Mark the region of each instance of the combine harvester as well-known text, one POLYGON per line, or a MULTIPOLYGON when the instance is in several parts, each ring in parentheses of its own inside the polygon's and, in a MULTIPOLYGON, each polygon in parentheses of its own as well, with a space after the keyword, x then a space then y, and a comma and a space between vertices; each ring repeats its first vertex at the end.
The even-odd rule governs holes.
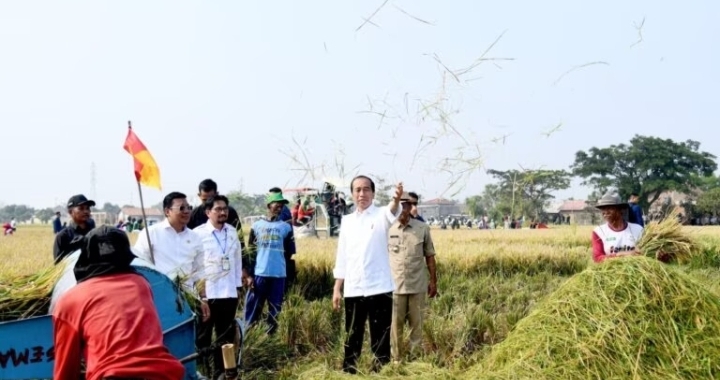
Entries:
MULTIPOLYGON (((292 188, 283 189, 283 193, 286 199, 290 200, 289 208, 293 209, 298 199, 308 199, 310 202, 310 207, 314 210, 313 217, 307 224, 300 226, 294 226, 294 234, 296 238, 304 238, 308 237, 325 238, 337 237, 340 231, 339 220, 332 222, 328 208, 328 204, 334 193, 339 193, 344 198, 346 202, 351 201, 344 191, 348 191, 350 195, 349 181, 338 178, 332 178, 324 177, 322 190, 310 187, 292 188)), ((352 208, 352 204, 348 204, 348 212, 352 208)))
MULTIPOLYGON (((54 356, 52 315, 44 315, 20 320, 0 323, 0 379, 51 379, 53 374, 54 356)), ((158 313, 163 331, 165 345, 174 356, 183 362, 185 369, 185 380, 202 380, 207 379, 197 372, 195 360, 201 356, 195 349, 195 315, 188 302, 171 279, 158 271, 150 263, 136 258, 132 265, 150 282, 153 293, 155 306, 158 313)), ((242 321, 236 319, 239 339, 236 345, 227 345, 222 348, 227 370, 225 380, 239 379, 238 374, 244 330, 242 321)), ((79 250, 65 259, 66 270, 54 288, 50 307, 51 311, 62 293, 76 284, 73 268, 79 255, 79 250)))

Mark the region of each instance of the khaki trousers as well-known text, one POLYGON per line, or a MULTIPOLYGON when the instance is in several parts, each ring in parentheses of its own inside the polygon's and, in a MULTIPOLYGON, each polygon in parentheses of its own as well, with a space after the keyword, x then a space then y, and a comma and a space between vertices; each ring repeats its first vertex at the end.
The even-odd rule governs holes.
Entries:
POLYGON ((410 333, 410 352, 414 353, 422 347, 423 334, 422 325, 426 294, 424 292, 415 294, 393 294, 393 301, 391 335, 391 353, 393 360, 400 361, 404 354, 402 338, 405 323, 409 321, 410 333))

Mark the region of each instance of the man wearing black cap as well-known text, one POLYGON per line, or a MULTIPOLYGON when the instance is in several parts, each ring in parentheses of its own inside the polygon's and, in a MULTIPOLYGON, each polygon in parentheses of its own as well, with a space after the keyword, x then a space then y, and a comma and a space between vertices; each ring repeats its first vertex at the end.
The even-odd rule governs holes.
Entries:
POLYGON ((185 370, 180 361, 173 357, 163 343, 163 334, 150 285, 144 277, 135 271, 131 264, 135 257, 130 248, 130 242, 125 232, 109 226, 102 226, 87 233, 80 243, 81 253, 74 268, 77 284, 62 295, 52 313, 54 341, 54 379, 78 379, 81 373, 81 358, 85 358, 86 368, 85 379, 111 379, 182 380, 185 370))
POLYGON ((97 204, 92 200, 88 200, 82 193, 71 197, 67 204, 68 213, 71 219, 69 223, 60 232, 56 234, 53 249, 53 253, 55 264, 59 263, 62 259, 76 251, 81 247, 82 238, 91 230, 95 227, 95 222, 90 218, 91 210, 89 210, 97 204))

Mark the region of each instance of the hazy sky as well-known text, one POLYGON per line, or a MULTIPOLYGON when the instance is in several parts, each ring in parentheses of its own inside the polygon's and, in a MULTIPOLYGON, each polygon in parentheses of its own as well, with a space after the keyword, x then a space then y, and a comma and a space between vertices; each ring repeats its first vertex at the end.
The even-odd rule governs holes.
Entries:
MULTIPOLYGON (((443 159, 481 150, 485 168, 568 168, 577 150, 627 141, 636 133, 702 141, 701 148, 720 155, 720 143, 712 129, 720 126, 719 71, 720 3, 711 0, 690 2, 624 1, 589 2, 567 1, 450 1, 390 0, 361 30, 356 30, 383 1, 330 1, 1 1, 0 5, 0 118, 2 125, 0 180, 0 203, 23 203, 41 207, 65 202, 74 192, 94 196, 97 202, 138 203, 131 158, 122 148, 128 120, 159 163, 164 191, 145 189, 148 204, 157 203, 169 190, 195 194, 199 180, 209 177, 219 182, 221 192, 239 188, 255 194, 274 186, 295 187, 307 171, 289 157, 307 155, 311 166, 318 168, 303 184, 320 186, 324 163, 326 175, 339 175, 333 160, 343 161, 347 171, 359 164, 362 172, 382 175, 430 198, 446 193, 450 176, 439 169, 443 159), (447 74, 443 94, 443 70, 433 55, 454 71, 470 66, 502 32, 506 33, 484 57, 515 59, 484 62, 457 80, 447 74), (433 103, 443 96, 448 101, 421 120, 418 109, 433 103), (440 115, 444 112, 458 134, 442 134, 440 115), (436 144, 418 153, 419 140, 437 136, 436 144), (561 122, 563 127, 548 138, 541 134, 561 122), (95 193, 91 184, 91 163, 96 167, 95 193), (490 141, 507 134, 504 145, 490 141), (636 27, 644 20, 641 43, 636 27), (571 71, 575 66, 605 61, 571 71)), ((464 163, 452 170, 476 169, 457 197, 478 193, 489 180, 480 166, 464 163)), ((589 190, 576 186, 557 196, 583 198, 589 190)))

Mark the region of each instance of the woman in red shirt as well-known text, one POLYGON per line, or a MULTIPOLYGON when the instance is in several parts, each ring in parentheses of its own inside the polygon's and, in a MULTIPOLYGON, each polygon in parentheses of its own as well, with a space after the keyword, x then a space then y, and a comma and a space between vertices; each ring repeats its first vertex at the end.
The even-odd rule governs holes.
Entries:
POLYGON ((55 359, 53 379, 78 379, 81 372, 81 358, 86 360, 86 380, 100 380, 106 378, 141 378, 149 380, 182 380, 185 370, 183 365, 171 355, 163 343, 163 334, 149 283, 130 265, 135 256, 131 251, 127 235, 120 230, 107 225, 91 230, 84 238, 81 253, 74 269, 77 285, 69 289, 58 301, 53 313, 55 359))

